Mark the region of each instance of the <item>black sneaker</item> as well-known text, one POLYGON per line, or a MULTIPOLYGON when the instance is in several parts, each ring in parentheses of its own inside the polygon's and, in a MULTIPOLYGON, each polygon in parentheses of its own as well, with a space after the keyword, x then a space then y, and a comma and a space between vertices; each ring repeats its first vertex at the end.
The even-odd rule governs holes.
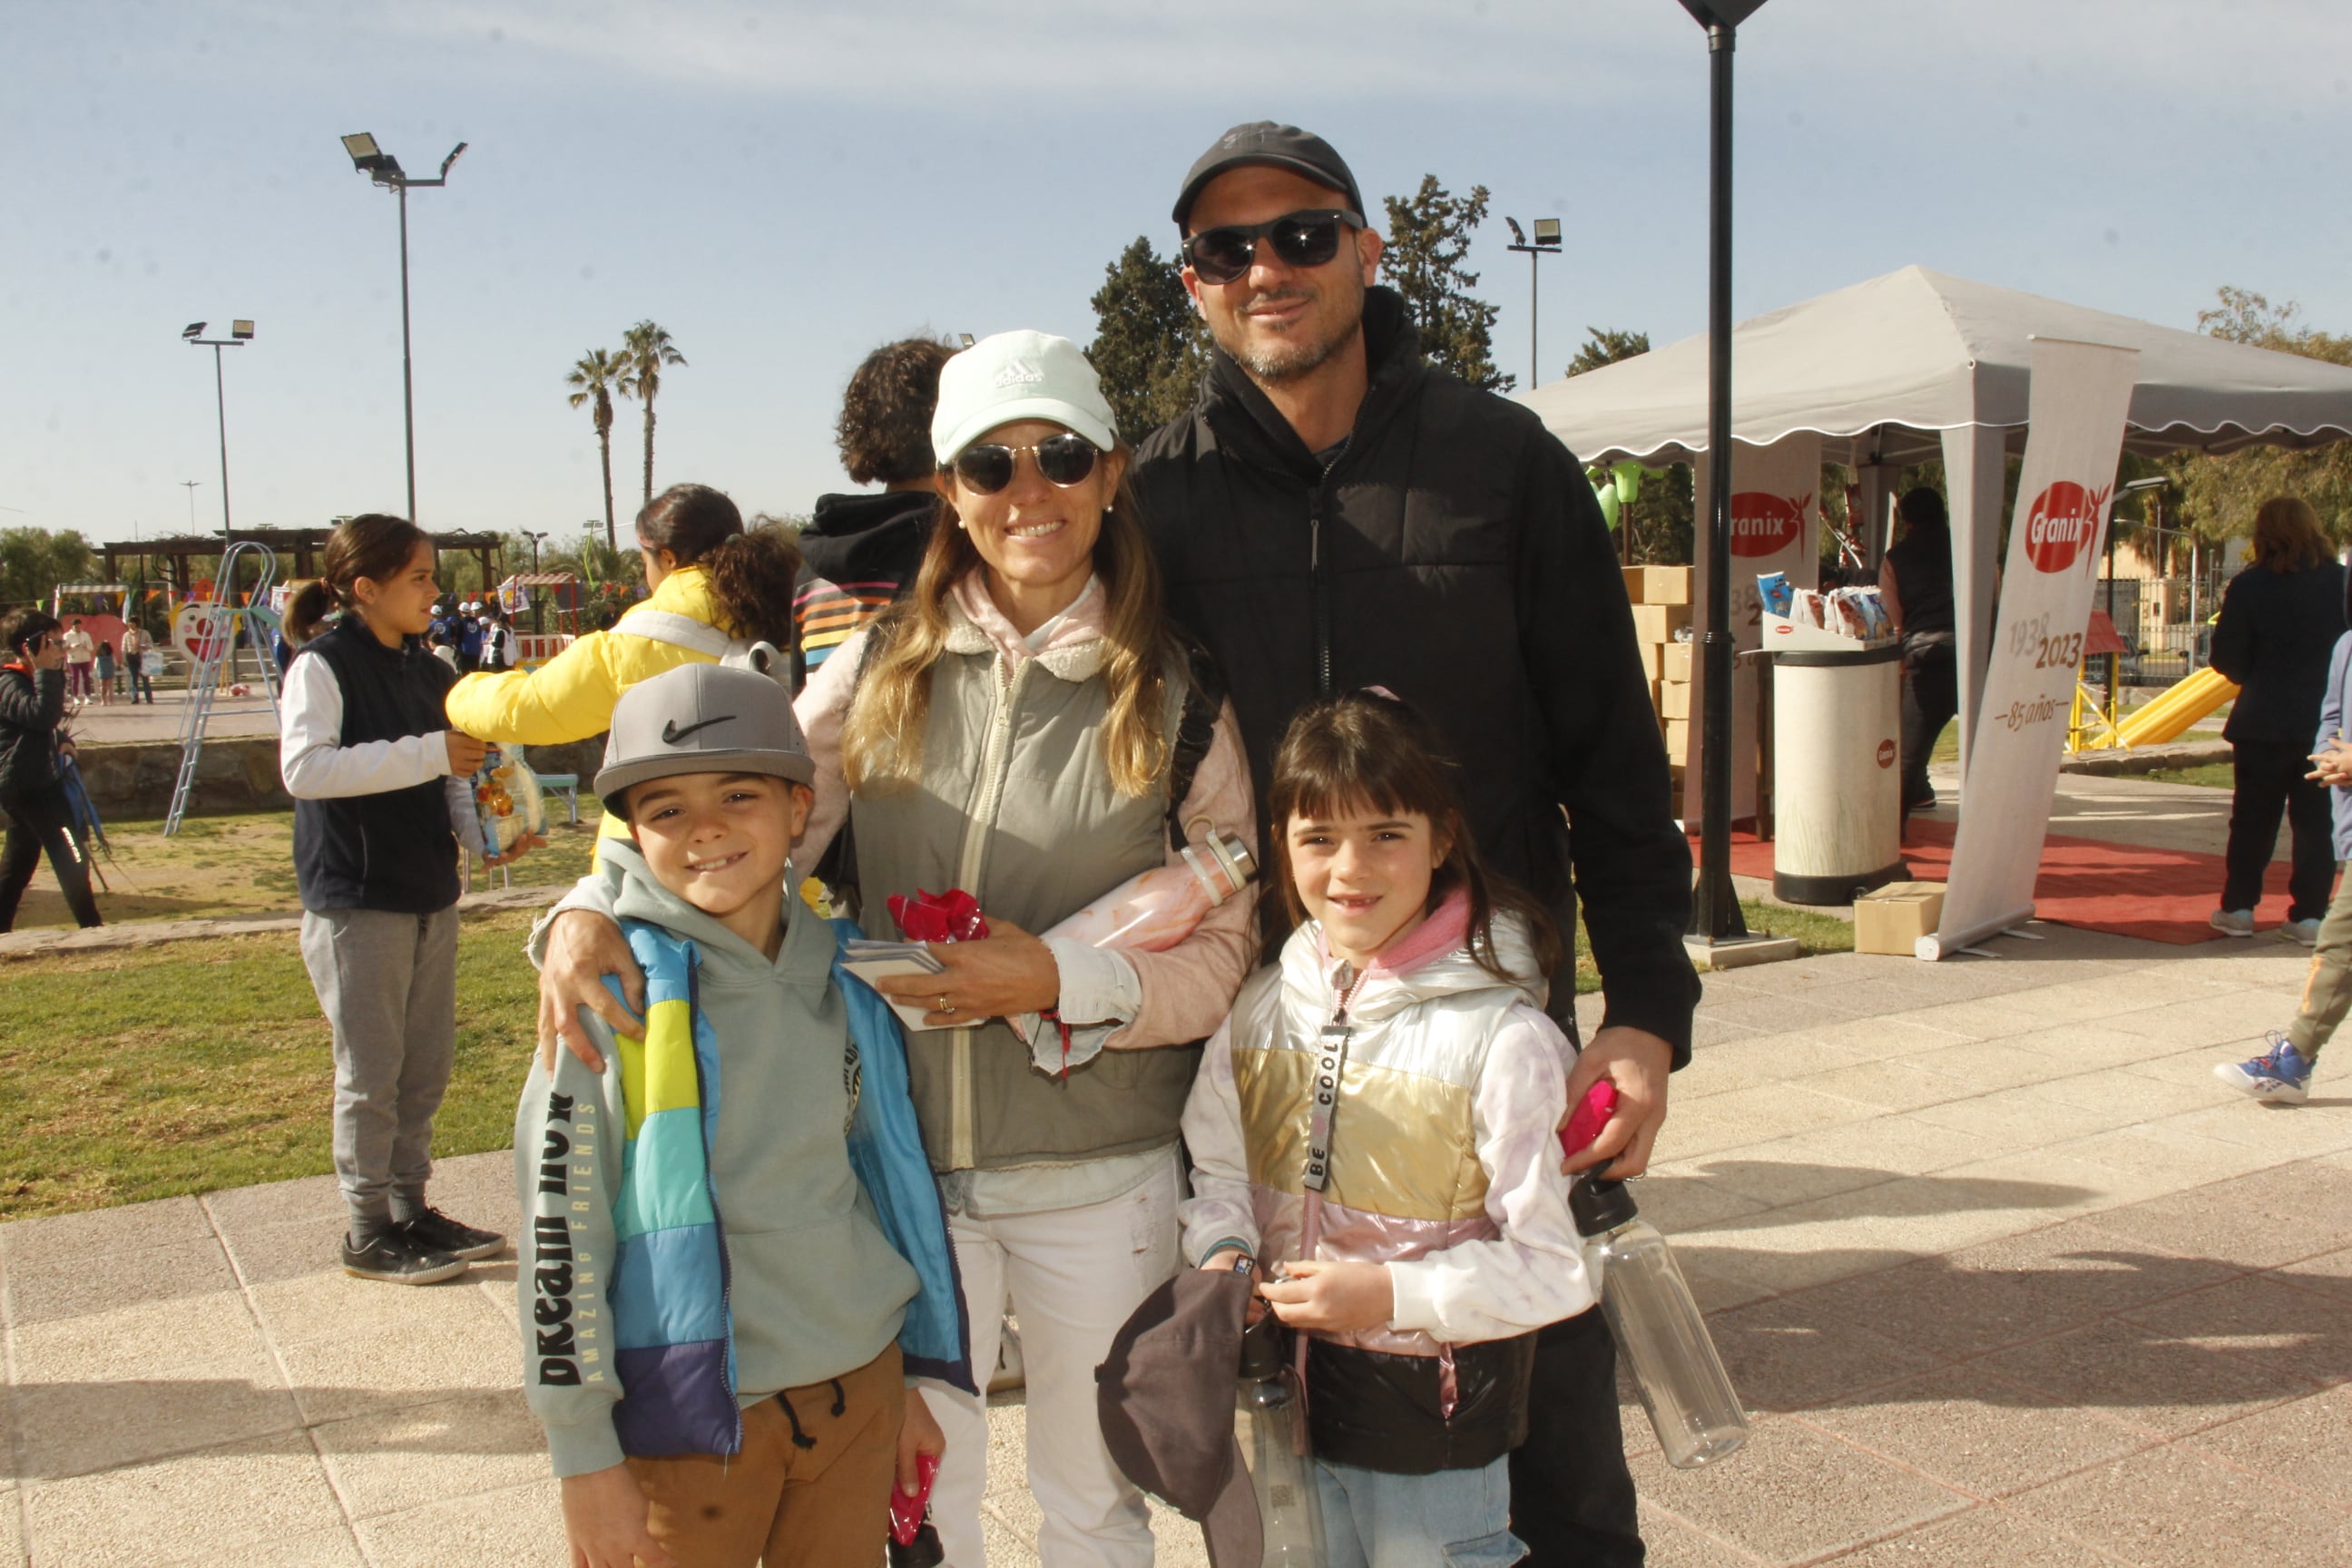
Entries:
POLYGON ((428 1205, 404 1227, 407 1235, 420 1246, 467 1261, 486 1259, 501 1256, 507 1248, 506 1237, 497 1233, 468 1226, 428 1205))
POLYGON ((425 1246, 399 1226, 367 1235, 356 1244, 348 1234, 341 1243, 341 1265, 346 1273, 359 1278, 404 1285, 428 1285, 454 1278, 467 1271, 467 1261, 446 1251, 425 1246))

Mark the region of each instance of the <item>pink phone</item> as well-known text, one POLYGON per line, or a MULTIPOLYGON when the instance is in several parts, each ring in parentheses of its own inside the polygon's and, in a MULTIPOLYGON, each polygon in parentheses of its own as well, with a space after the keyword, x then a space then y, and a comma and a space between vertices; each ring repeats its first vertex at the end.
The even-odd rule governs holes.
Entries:
POLYGON ((911 1496, 894 1483, 889 1502, 890 1531, 893 1540, 902 1547, 912 1543, 924 1520, 929 1496, 936 1478, 940 1461, 936 1455, 918 1455, 918 1490, 911 1496))
POLYGON ((1591 1143, 1613 1115, 1617 1101, 1617 1094, 1612 1084, 1604 1079, 1594 1084, 1580 1101, 1559 1135, 1564 1153, 1572 1157, 1591 1143))

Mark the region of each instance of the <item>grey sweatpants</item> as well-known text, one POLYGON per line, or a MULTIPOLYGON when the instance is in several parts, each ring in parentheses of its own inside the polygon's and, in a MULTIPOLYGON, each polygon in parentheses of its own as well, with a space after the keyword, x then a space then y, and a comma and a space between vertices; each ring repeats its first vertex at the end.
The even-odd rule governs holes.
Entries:
POLYGON ((2306 1062, 2314 1059, 2352 1007, 2352 872, 2342 877, 2333 898, 2322 916, 2298 1014, 2286 1034, 2306 1062))
POLYGON ((430 1173, 431 1126, 452 1071, 457 915, 455 906, 425 916, 362 910, 303 912, 299 946, 318 998, 331 1026, 336 1073, 332 1143, 335 1169, 356 1228, 411 1217, 430 1173), (395 1194, 407 1212, 394 1213, 395 1194))

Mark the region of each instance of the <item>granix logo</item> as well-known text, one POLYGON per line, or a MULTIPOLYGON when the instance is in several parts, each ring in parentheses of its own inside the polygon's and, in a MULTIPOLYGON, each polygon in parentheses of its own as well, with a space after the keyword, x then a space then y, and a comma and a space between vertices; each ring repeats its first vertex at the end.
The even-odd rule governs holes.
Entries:
POLYGON ((2032 502, 2026 525, 2026 552, 2033 566, 2042 573, 2054 574, 2069 569, 2080 556, 2090 558, 2090 547, 2097 532, 2104 508, 2113 488, 2094 491, 2072 481, 2059 479, 2049 486, 2032 502))
POLYGON ((1813 499, 1810 492, 1795 499, 1761 491, 1736 492, 1731 499, 1731 531, 1729 547, 1732 554, 1746 557, 1770 557, 1796 544, 1801 535, 1805 512, 1813 499))

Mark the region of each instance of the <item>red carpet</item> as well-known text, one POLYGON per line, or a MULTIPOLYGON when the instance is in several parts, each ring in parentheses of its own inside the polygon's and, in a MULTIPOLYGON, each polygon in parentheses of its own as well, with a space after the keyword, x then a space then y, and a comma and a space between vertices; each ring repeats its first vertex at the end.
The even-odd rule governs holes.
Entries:
MULTIPOLYGON (((2052 834, 2045 839, 2035 890, 2036 913, 2042 920, 2179 945, 2221 939, 2207 921, 2218 906, 2225 868, 2220 856, 2052 834)), ((1916 881, 1948 881, 1954 824, 1926 820, 1913 822, 1904 853, 1916 881)), ((1731 867, 1737 875, 1769 879, 1772 875, 1772 846, 1745 830, 1734 831, 1731 867)), ((2288 864, 2274 860, 2266 878, 2264 898, 2256 911, 2258 931, 2271 931, 2286 919, 2288 864)), ((1698 854, 1697 835, 1692 834, 1693 855, 1698 854)))

